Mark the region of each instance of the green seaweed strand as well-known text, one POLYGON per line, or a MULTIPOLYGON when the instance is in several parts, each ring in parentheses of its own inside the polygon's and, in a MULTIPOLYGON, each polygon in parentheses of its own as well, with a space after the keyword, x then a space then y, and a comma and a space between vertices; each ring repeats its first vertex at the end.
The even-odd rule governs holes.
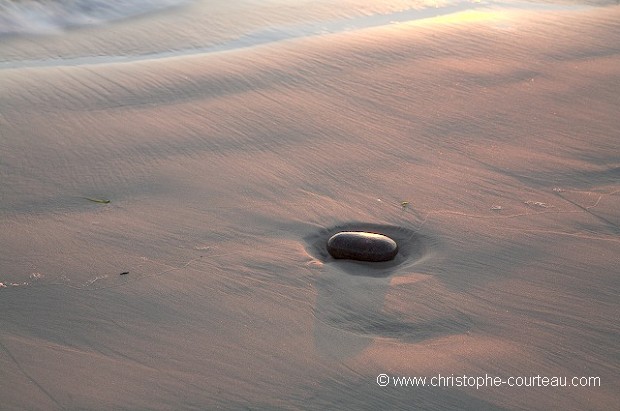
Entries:
POLYGON ((105 199, 101 199, 86 197, 81 197, 92 202, 106 204, 110 203, 110 200, 105 199))

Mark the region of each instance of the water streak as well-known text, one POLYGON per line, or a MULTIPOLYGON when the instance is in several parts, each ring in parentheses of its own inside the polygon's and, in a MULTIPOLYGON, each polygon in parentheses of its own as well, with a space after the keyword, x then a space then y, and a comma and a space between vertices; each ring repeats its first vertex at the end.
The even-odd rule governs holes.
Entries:
POLYGON ((25 0, 20 1, 6 0, 0 0, 0 35, 33 33, 42 34, 59 32, 66 28, 97 24, 136 16, 175 6, 185 2, 185 0, 78 0, 65 1, 25 0))

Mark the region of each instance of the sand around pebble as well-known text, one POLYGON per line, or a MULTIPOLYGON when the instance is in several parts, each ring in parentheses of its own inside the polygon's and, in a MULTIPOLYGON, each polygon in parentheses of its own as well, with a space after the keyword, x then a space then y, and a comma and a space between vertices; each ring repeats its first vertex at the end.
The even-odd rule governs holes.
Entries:
POLYGON ((613 410, 620 404, 620 275, 620 7, 549 3, 527 5, 460 3, 416 8, 408 2, 266 2, 260 5, 199 1, 135 18, 43 33, 0 36, 0 398, 2 410, 183 410, 187 409, 396 410, 613 410), (325 248, 329 238, 342 230, 382 233, 399 244, 394 260, 374 263, 333 259, 325 248), (486 386, 396 387, 393 377, 439 376, 564 377, 590 386, 486 386))

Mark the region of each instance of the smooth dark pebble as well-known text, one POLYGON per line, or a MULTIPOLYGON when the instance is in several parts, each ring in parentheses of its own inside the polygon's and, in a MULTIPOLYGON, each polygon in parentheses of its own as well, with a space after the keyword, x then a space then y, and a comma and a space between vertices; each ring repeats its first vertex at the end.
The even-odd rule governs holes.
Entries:
POLYGON ((349 259, 361 261, 378 262, 391 260, 398 254, 398 245, 394 240, 387 236, 381 234, 366 232, 340 232, 332 236, 327 243, 327 249, 330 255, 337 259, 349 259))

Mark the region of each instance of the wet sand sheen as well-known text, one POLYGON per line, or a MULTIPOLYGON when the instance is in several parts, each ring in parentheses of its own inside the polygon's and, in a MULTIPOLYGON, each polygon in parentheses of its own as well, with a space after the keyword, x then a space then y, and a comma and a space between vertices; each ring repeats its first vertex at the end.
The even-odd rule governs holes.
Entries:
POLYGON ((0 214, 0 304, 0 377, 6 409, 246 409, 410 409, 413 403, 424 409, 611 409, 618 401, 618 278, 620 187, 617 103, 620 92, 620 8, 554 14, 498 11, 438 22, 399 24, 269 45, 240 51, 117 64, 0 70, 0 173, 2 180, 0 214), (375 384, 379 373, 410 376, 438 374, 600 376, 602 387, 576 388, 396 389, 375 384), (314 245, 339 230, 382 228, 403 247, 396 260, 375 268, 354 262, 332 263, 314 245))

